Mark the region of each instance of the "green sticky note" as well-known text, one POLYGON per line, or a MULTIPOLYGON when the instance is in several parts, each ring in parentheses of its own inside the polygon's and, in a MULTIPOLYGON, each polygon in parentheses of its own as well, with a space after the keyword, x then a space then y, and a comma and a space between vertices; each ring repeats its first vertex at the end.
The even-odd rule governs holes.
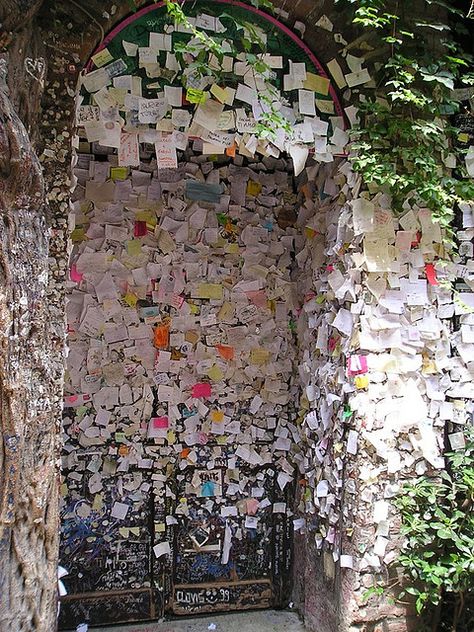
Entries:
POLYGON ((186 99, 188 102, 197 104, 206 102, 207 98, 207 93, 199 89, 189 88, 186 93, 186 99))
POLYGON ((71 233, 70 237, 72 242, 75 243, 79 243, 86 240, 87 238, 86 236, 84 227, 79 227, 74 229, 71 233))

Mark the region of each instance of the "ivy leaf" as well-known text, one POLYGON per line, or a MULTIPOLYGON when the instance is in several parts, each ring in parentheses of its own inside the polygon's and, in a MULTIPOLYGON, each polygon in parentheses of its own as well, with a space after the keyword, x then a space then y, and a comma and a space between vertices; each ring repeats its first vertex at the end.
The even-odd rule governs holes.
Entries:
POLYGON ((423 79, 428 82, 434 81, 446 86, 450 90, 454 89, 454 83, 452 74, 447 71, 440 70, 435 74, 431 71, 426 68, 421 67, 419 71, 423 79))
POLYGON ((445 24, 436 24, 429 22, 416 22, 415 25, 419 27, 424 27, 429 28, 440 31, 446 30, 450 30, 449 26, 445 24))

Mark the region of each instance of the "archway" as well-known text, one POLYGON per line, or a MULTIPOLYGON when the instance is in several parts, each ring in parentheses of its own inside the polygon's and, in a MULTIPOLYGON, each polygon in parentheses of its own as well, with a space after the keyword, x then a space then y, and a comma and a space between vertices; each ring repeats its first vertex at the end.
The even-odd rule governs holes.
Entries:
MULTIPOLYGON (((74 245, 70 280, 69 327, 70 353, 66 403, 65 505, 63 515, 63 563, 69 571, 70 595, 63 600, 63 625, 85 620, 105 622, 156 618, 169 609, 176 614, 285 604, 288 599, 295 468, 291 447, 299 443, 295 405, 298 397, 297 354, 292 323, 301 302, 294 278, 303 230, 318 232, 305 215, 300 226, 296 211, 299 196, 312 197, 300 175, 312 144, 328 165, 341 148, 344 123, 332 86, 309 49, 273 19, 239 3, 224 3, 226 16, 211 3, 191 9, 205 26, 219 32, 221 23, 246 34, 251 25, 238 27, 239 13, 252 11, 258 40, 268 30, 273 67, 272 83, 297 96, 298 108, 286 106, 284 112, 299 135, 292 144, 295 166, 285 156, 285 139, 258 139, 255 133, 261 113, 253 102, 244 67, 238 71, 234 96, 230 77, 184 88, 173 80, 185 71, 174 52, 172 33, 158 28, 167 22, 163 7, 147 7, 115 28, 92 57, 98 69, 89 64, 82 95, 94 101, 79 103, 80 137, 77 148, 74 245), (229 124, 234 99, 239 101, 241 113, 229 124), (192 147, 186 137, 193 116, 192 147), (218 126, 227 111, 226 128, 218 126), (119 64, 119 47, 127 56, 119 64)), ((233 62, 246 65, 244 45, 233 62)))

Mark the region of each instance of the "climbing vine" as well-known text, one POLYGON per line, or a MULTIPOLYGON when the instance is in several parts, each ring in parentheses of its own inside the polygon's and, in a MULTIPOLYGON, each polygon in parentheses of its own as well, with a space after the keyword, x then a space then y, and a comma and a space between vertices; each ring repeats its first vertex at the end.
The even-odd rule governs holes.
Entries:
MULTIPOLYGON (((373 97, 368 96, 360 105, 360 124, 353 130, 352 159, 354 168, 361 173, 367 186, 385 189, 392 197, 394 210, 400 214, 415 206, 431 209, 434 219, 440 223, 445 235, 445 249, 450 250, 453 244, 453 222, 457 203, 474 199, 474 185, 467 175, 464 160, 466 149, 459 141, 459 131, 451 122, 451 116, 460 111, 460 105, 453 92, 454 88, 473 86, 472 56, 461 50, 461 46, 455 41, 453 23, 464 14, 451 1, 429 0, 424 3, 428 19, 422 18, 411 2, 389 2, 382 0, 343 0, 353 6, 353 23, 371 31, 375 46, 380 46, 383 58, 376 76, 377 90, 373 97)), ((458 23, 455 31, 459 33, 461 28, 458 23)), ((441 250, 438 255, 444 258, 445 253, 441 250)))
MULTIPOLYGON (((403 569, 404 588, 401 598, 407 593, 414 597, 417 611, 420 612, 428 606, 438 606, 436 613, 444 606, 444 614, 450 613, 450 621, 443 617, 448 629, 457 631, 464 609, 471 606, 469 599, 472 595, 474 576, 474 515, 473 511, 474 493, 474 435, 471 430, 465 447, 459 451, 446 453, 447 471, 443 471, 438 479, 423 477, 404 486, 403 493, 394 501, 401 515, 401 534, 406 537, 406 543, 396 563, 403 569)), ((443 621, 438 622, 435 617, 432 627, 433 631, 443 625, 443 621)))

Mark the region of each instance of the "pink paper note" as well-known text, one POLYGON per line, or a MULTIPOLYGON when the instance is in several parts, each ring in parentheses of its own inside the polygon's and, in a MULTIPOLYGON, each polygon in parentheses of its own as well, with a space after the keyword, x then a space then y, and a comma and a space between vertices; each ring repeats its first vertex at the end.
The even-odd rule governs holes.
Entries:
POLYGON ((367 361, 367 357, 362 355, 353 355, 348 358, 348 368, 349 374, 354 375, 363 374, 367 372, 368 368, 367 361))
POLYGON ((82 282, 83 274, 78 272, 75 264, 72 264, 70 270, 70 277, 71 281, 78 283, 82 282))
POLYGON ((163 416, 161 417, 153 417, 152 419, 153 427, 156 429, 167 429, 169 425, 169 421, 167 416, 163 416))
POLYGON ((209 398, 211 395, 211 384, 207 383, 196 383, 192 388, 192 398, 209 398))

